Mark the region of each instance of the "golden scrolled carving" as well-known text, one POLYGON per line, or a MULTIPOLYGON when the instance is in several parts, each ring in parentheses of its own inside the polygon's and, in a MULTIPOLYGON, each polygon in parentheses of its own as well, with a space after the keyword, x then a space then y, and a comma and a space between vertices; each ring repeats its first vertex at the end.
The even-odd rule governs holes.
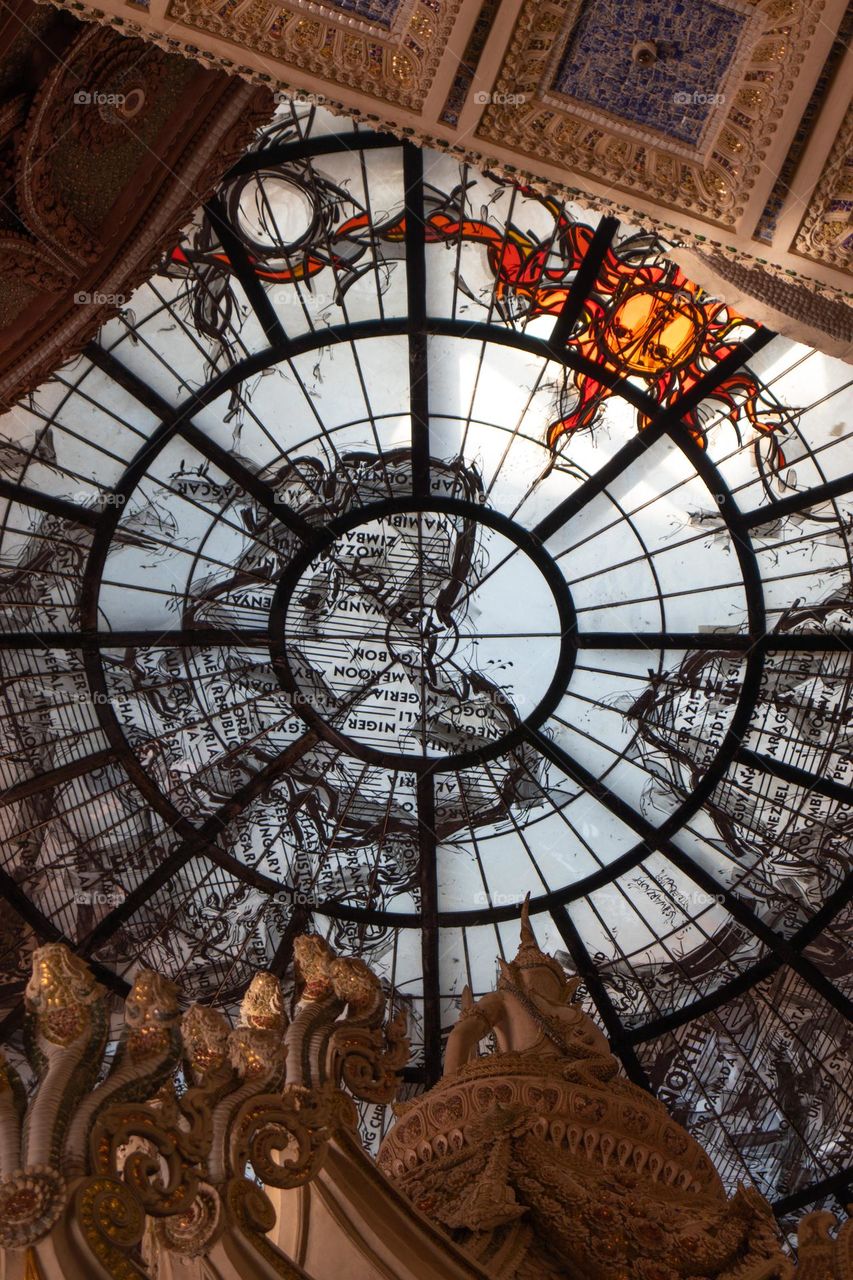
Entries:
POLYGON ((357 957, 334 957, 329 966, 329 974, 332 988, 336 996, 349 1006, 351 1015, 362 1017, 384 1007, 384 1001, 380 982, 365 963, 357 957))
POLYGON ((398 1010, 384 1027, 346 1029, 336 1034, 334 1044, 340 1081, 356 1098, 377 1103, 388 1103, 395 1097, 399 1081, 398 1073, 408 1061, 410 1054, 410 1044, 407 1034, 407 1020, 404 1010, 398 1010))
POLYGON ((331 962, 329 970, 332 988, 336 998, 347 1005, 349 1015, 343 1024, 336 1026, 331 1041, 332 1075, 360 1099, 375 1102, 390 1102, 396 1091, 399 1071, 408 1060, 410 1048, 406 1033, 405 1010, 398 1010, 385 1025, 385 997, 380 983, 364 962, 356 958, 336 958, 331 962))
POLYGON ((88 967, 63 944, 52 943, 33 952, 32 974, 25 990, 25 1041, 30 1061, 39 1079, 39 1086, 29 1105, 17 1137, 21 1169, 44 1164, 62 1172, 70 1122, 94 1087, 108 1036, 108 1020, 105 990, 95 979, 88 967))
POLYGON ((208 1006, 193 1004, 183 1016, 181 1028, 187 1062, 194 1078, 203 1079, 223 1070, 229 1062, 231 1028, 226 1019, 216 1010, 208 1006))
POLYGON ((299 1076, 290 1076, 290 1082, 310 1085, 330 1081, 341 1084, 362 1101, 387 1102, 395 1095, 398 1073, 410 1056, 404 1011, 398 1011, 386 1022, 386 998, 381 984, 365 963, 356 957, 338 957, 325 941, 316 935, 306 935, 295 942, 294 953, 297 976, 301 985, 300 1005, 288 1038, 293 1059, 299 1062, 299 1076), (312 1044, 307 1057, 301 1046, 312 1044))
POLYGON ((301 984, 301 1002, 313 1002, 328 999, 333 993, 331 970, 334 954, 328 944, 318 935, 306 934, 294 940, 294 960, 297 976, 301 984))
POLYGON ((231 1032, 228 1040, 230 1061, 242 1079, 258 1081, 278 1074, 282 1071, 286 1054, 285 1033, 289 1024, 284 1008, 280 983, 271 973, 259 973, 254 976, 245 994, 241 1005, 239 1026, 231 1032))
POLYGON ((280 982, 271 972, 261 972, 254 975, 251 981, 241 1004, 241 1021, 244 1026, 276 1033, 280 1036, 284 1035, 288 1024, 280 982))
POLYGON ((59 1172, 47 1166, 34 1166, 3 1177, 0 1181, 0 1247, 8 1249, 22 1249, 44 1237, 58 1220, 66 1205, 67 1189, 65 1181, 59 1172))
POLYGON ((117 1179, 102 1177, 86 1179, 74 1195, 75 1220, 92 1254, 114 1280, 138 1280, 146 1274, 127 1253, 141 1241, 145 1227, 145 1213, 139 1202, 127 1186, 117 1179))
POLYGON ((232 1179, 227 1185, 224 1192, 224 1197, 227 1207, 242 1227, 247 1231, 266 1234, 275 1226, 275 1212, 269 1199, 257 1185, 244 1179, 232 1179))
POLYGON ((260 1095, 249 1100, 234 1119, 231 1149, 231 1163, 234 1170, 244 1168, 247 1161, 266 1185, 290 1189, 305 1185, 315 1177, 324 1161, 330 1139, 341 1128, 355 1129, 356 1123, 355 1110, 350 1098, 333 1088, 313 1090, 290 1086, 282 1095, 260 1095), (277 1151, 286 1153, 280 1161, 275 1158, 277 1151))
POLYGON ((90 1141, 91 1160, 94 1171, 104 1176, 120 1169, 124 1180, 148 1214, 158 1217, 184 1212, 189 1208, 197 1192, 199 1176, 194 1167, 206 1146, 198 1131, 200 1121, 187 1129, 182 1128, 172 1108, 163 1113, 148 1104, 115 1104, 106 1108, 95 1124, 90 1141))
POLYGON ((223 1226, 223 1216, 222 1203, 219 1192, 208 1184, 199 1184, 195 1197, 189 1207, 182 1212, 165 1217, 158 1222, 157 1233, 158 1239, 168 1250, 187 1258, 202 1257, 221 1233, 223 1226))
POLYGON ((178 991, 174 983, 151 969, 140 969, 125 1000, 125 1023, 134 1034, 156 1027, 173 1023, 179 1015, 178 991))
POLYGON ((150 970, 140 970, 125 1003, 124 1027, 106 1077, 96 1084, 108 1038, 107 995, 84 963, 61 943, 37 950, 27 991, 28 1041, 40 1080, 28 1103, 11 1068, 0 1070, 0 1117, 5 1132, 0 1147, 0 1249, 38 1248, 51 1235, 59 1255, 75 1260, 67 1280, 89 1280, 96 1272, 126 1280, 147 1275, 150 1248, 189 1261, 221 1253, 247 1276, 274 1273, 293 1278, 301 1274, 265 1236, 276 1220, 270 1200, 245 1176, 248 1165, 272 1187, 300 1188, 316 1177, 335 1134, 357 1130, 354 1101, 339 1085, 350 1078, 360 1092, 390 1096, 395 1080, 392 1063, 403 1064, 407 1055, 403 1021, 398 1015, 385 1027, 385 998, 381 985, 361 961, 340 958, 321 940, 311 937, 298 941, 297 979, 301 995, 293 1023, 287 1019, 280 983, 271 973, 257 973, 246 993, 236 1028, 217 1009, 193 1004, 182 1017, 175 985, 150 970), (299 1082, 286 1080, 289 1054, 299 1057, 299 1082), (187 1088, 177 1089, 174 1070, 182 1058, 187 1088))
POLYGON ((241 1077, 246 1080, 261 1080, 277 1072, 284 1062, 284 1047, 281 1039, 276 1033, 253 1027, 238 1027, 231 1034, 229 1041, 229 1055, 231 1064, 241 1077))
POLYGON ((140 970, 125 1001, 125 1026, 107 1078, 91 1092, 79 1099, 64 1142, 61 1166, 68 1177, 91 1171, 113 1174, 116 1151, 109 1138, 111 1108, 123 1103, 133 1113, 164 1084, 179 1061, 180 1046, 177 992, 173 984, 149 970, 140 970))
POLYGON ((795 1280, 850 1280, 853 1275, 853 1219, 849 1219, 840 1226, 834 1214, 825 1211, 817 1211, 804 1216, 798 1225, 798 1263, 795 1280))
POLYGON ((92 1009, 103 997, 104 989, 95 979, 88 967, 62 943, 50 943, 34 951, 32 975, 25 989, 26 1008, 38 1020, 38 1031, 45 1040, 60 1047, 66 1047, 89 1029, 92 1009))

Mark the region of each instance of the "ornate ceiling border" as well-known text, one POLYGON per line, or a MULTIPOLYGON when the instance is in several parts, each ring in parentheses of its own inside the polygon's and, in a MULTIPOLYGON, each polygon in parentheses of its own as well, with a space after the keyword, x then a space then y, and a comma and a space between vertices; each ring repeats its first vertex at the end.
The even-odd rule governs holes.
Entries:
POLYGON ((398 17, 390 29, 332 12, 328 6, 311 5, 309 17, 304 9, 265 0, 173 0, 167 8, 167 18, 278 60, 283 60, 300 70, 368 93, 381 101, 396 103, 418 113, 422 108, 461 5, 461 0, 404 0, 398 17))
POLYGON ((853 237, 853 136, 853 106, 848 111, 812 197, 806 215, 795 238, 794 251, 804 257, 849 271, 853 237), (839 246, 839 240, 842 236, 847 242, 846 247, 839 246))
POLYGON ((543 93, 542 85, 577 4, 575 0, 524 0, 490 103, 479 125, 476 137, 535 156, 544 152, 563 167, 733 229, 742 215, 795 84, 797 74, 825 6, 824 0, 813 0, 798 11, 794 0, 760 0, 756 10, 766 16, 763 31, 741 68, 739 88, 726 101, 727 112, 708 163, 673 154, 672 145, 657 141, 649 130, 622 120, 607 129, 599 112, 593 120, 575 111, 571 100, 543 93))
MULTIPOLYGON (((684 227, 676 222, 677 211, 639 212, 627 202, 630 192, 604 196, 546 177, 525 166, 516 166, 496 156, 487 147, 452 141, 421 128, 402 126, 381 112, 381 102, 377 99, 376 112, 360 110, 324 94, 323 107, 329 111, 426 147, 447 153, 472 166, 530 185, 533 189, 575 202, 593 211, 611 214, 627 222, 654 229, 678 250, 694 250, 705 255, 718 255, 747 272, 761 272, 769 281, 776 280, 807 290, 818 299, 850 306, 853 301, 853 292, 759 256, 732 242, 723 226, 720 237, 684 227)), ((41 0, 69 11, 81 20, 115 27, 130 35, 142 37, 171 52, 180 52, 198 62, 298 99, 306 96, 305 88, 230 58, 207 51, 185 40, 144 27, 132 19, 89 7, 83 0, 41 0)), ((810 323, 831 335, 837 328, 836 305, 826 308, 818 302, 810 323)), ((815 342, 800 335, 796 321, 779 325, 779 331, 801 341, 815 342)), ((474 143, 485 141, 476 136, 474 143)))
POLYGON ((635 141, 644 140, 652 146, 686 159, 704 163, 711 153, 725 122, 725 103, 741 85, 743 76, 766 21, 761 9, 753 0, 716 0, 716 6, 743 15, 747 21, 731 62, 722 79, 717 83, 713 94, 703 93, 699 98, 718 100, 709 102, 710 110, 696 143, 692 145, 659 132, 650 127, 632 123, 603 109, 592 107, 554 87, 561 63, 571 44, 577 21, 583 11, 585 0, 554 0, 558 4, 565 4, 565 13, 562 29, 554 42, 546 65, 540 77, 537 93, 538 100, 560 112, 600 127, 609 134, 615 133, 635 141))

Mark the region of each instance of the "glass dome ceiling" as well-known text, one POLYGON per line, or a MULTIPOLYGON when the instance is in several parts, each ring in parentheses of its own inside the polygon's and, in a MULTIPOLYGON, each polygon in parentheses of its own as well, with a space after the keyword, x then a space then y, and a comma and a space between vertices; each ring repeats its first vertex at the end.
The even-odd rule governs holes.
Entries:
MULTIPOLYGON (((847 413, 851 368, 757 328, 687 282, 656 237, 298 104, 285 107, 144 285, 84 353, 2 421, 2 572, 4 1033, 18 1027, 25 950, 38 940, 69 939, 117 992, 142 964, 171 975, 191 998, 236 1002, 256 967, 285 970, 294 933, 314 927, 343 952, 362 954, 411 1011, 412 1090, 434 1081, 463 987, 491 989, 496 955, 514 954, 520 900, 529 892, 538 940, 584 977, 586 998, 632 1078, 653 1088, 705 1146, 729 1184, 751 1179, 781 1212, 846 1197, 851 1127, 849 907, 853 780, 850 740, 853 478, 847 413)), ((388 1118, 374 1110, 364 1120, 374 1138, 388 1118)))

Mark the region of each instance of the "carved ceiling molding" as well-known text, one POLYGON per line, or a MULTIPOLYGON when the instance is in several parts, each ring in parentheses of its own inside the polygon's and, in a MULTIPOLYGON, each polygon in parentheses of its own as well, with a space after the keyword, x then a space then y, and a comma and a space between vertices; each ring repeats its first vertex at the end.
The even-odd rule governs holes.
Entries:
POLYGON ((287 61, 296 68, 372 94, 384 101, 419 110, 426 98, 462 0, 403 0, 388 31, 318 4, 280 4, 270 0, 171 0, 166 17, 227 39, 268 56, 287 61))
POLYGON ((762 0, 755 11, 761 36, 755 40, 755 21, 748 23, 743 39, 752 45, 740 50, 739 64, 716 83, 712 77, 700 87, 673 92, 674 99, 707 99, 708 116, 719 115, 715 141, 705 161, 701 151, 680 147, 681 155, 673 154, 673 142, 662 130, 612 118, 608 124, 606 112, 585 110, 578 104, 553 92, 556 58, 572 24, 577 0, 528 0, 523 6, 490 103, 479 125, 478 138, 507 145, 532 158, 546 151, 566 168, 696 214, 723 227, 734 227, 743 215, 747 199, 759 175, 811 39, 826 6, 821 2, 798 6, 791 0, 762 0))
POLYGON ((742 261, 723 251, 707 247, 701 250, 686 247, 673 250, 673 255, 688 278, 714 296, 723 296, 731 307, 749 313, 751 319, 810 347, 814 347, 841 359, 848 359, 853 345, 853 309, 842 301, 806 288, 800 280, 778 272, 772 273, 753 262, 742 261))
MULTIPOLYGON (((430 52, 408 88, 387 64, 396 37, 393 29, 384 35, 381 85, 372 84, 363 72, 369 43, 378 39, 339 13, 334 20, 294 15, 295 2, 274 12, 300 47, 291 54, 264 24, 273 12, 267 0, 242 8, 240 22, 200 0, 174 0, 167 20, 151 20, 117 0, 111 12, 77 0, 46 0, 82 19, 108 25, 254 83, 304 99, 314 94, 326 109, 458 157, 462 161, 547 192, 655 229, 674 244, 725 257, 743 268, 809 290, 822 297, 849 304, 852 293, 842 282, 846 272, 842 253, 833 260, 831 272, 810 273, 802 256, 754 242, 734 225, 781 123, 812 34, 821 29, 825 2, 796 4, 795 0, 765 0, 758 10, 765 15, 765 29, 740 76, 757 74, 759 81, 742 83, 719 134, 720 143, 707 167, 626 136, 599 137, 592 149, 581 144, 599 128, 539 103, 510 114, 506 104, 491 102, 480 110, 481 122, 459 130, 441 124, 444 88, 437 77, 427 111, 423 96, 443 50, 437 34, 430 36, 430 52), (641 174, 626 182, 624 173, 640 156, 641 174), (561 155, 559 138, 576 138, 561 155), (252 43, 263 28, 264 49, 252 43), (631 203, 634 194, 643 199, 640 208, 631 203), (583 186, 588 171, 593 188, 583 186), (259 18, 258 3, 268 17, 259 18)), ((493 92, 473 94, 476 99, 520 91, 509 70, 513 57, 532 92, 542 75, 544 54, 526 70, 522 54, 543 22, 553 28, 547 48, 551 54, 568 0, 538 1, 523 8, 493 92)), ((432 18, 436 33, 446 35, 466 0, 432 18)), ((410 12, 416 24, 426 11, 422 3, 410 12)), ((459 122, 463 126, 471 110, 471 92, 459 122)), ((826 316, 827 333, 837 329, 837 317, 826 316)), ((822 329, 819 311, 811 322, 822 329)), ((481 69, 487 83, 494 72, 481 69)), ((781 330, 799 337, 790 325, 781 330)))
POLYGON ((813 196, 795 242, 796 251, 804 257, 844 269, 848 269, 853 245, 853 105, 848 111, 813 196))
POLYGON ((664 69, 670 86, 698 84, 707 62, 709 83, 694 91, 662 92, 610 114, 594 102, 596 80, 587 76, 583 103, 572 95, 570 53, 585 15, 601 13, 619 31, 649 14, 671 26, 682 19, 646 3, 621 9, 624 0, 601 0, 579 7, 578 0, 528 0, 520 7, 467 0, 290 0, 278 6, 267 0, 151 0, 146 6, 126 0, 105 0, 96 8, 86 0, 43 0, 91 22, 105 24, 249 81, 458 157, 460 161, 656 231, 676 247, 726 260, 749 285, 759 283, 759 305, 772 293, 781 308, 780 331, 800 341, 826 333, 834 354, 849 355, 836 307, 852 303, 850 257, 842 242, 830 250, 802 252, 791 230, 780 229, 771 245, 752 239, 775 177, 793 151, 800 167, 819 172, 829 146, 821 114, 831 78, 822 73, 842 14, 836 0, 728 0, 729 45, 718 57, 698 45, 708 9, 700 5, 687 16, 693 37, 664 69), (805 289, 819 299, 805 327, 784 308, 805 289), (812 128, 804 148, 796 130, 807 105, 812 128), (688 96, 683 121, 673 111, 688 96), (822 317, 822 299, 836 303, 822 317))

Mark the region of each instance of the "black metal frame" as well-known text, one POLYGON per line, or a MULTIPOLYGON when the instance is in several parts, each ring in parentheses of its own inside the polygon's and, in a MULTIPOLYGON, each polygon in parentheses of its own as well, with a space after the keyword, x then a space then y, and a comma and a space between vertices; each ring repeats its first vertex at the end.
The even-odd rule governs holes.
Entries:
MULTIPOLYGON (((853 880, 843 885, 810 921, 786 939, 767 926, 733 891, 726 889, 673 841, 679 825, 705 801, 733 762, 748 763, 846 804, 853 804, 853 789, 752 752, 739 741, 754 709, 764 657, 769 650, 853 650, 853 635, 768 635, 765 629, 762 583, 749 531, 764 523, 853 491, 853 474, 742 513, 707 454, 691 439, 683 418, 775 335, 760 328, 673 405, 663 411, 646 392, 566 347, 566 343, 618 228, 615 219, 603 219, 549 339, 544 340, 492 323, 437 319, 427 315, 422 152, 404 142, 408 314, 406 318, 341 325, 288 338, 217 196, 208 203, 208 213, 270 346, 234 366, 177 407, 171 405, 97 342, 86 350, 91 361, 159 418, 161 427, 132 461, 111 496, 123 500, 96 510, 1 479, 0 496, 91 529, 92 543, 82 590, 82 626, 78 633, 33 632, 0 634, 0 648, 54 647, 79 650, 109 748, 12 788, 0 797, 4 805, 116 760, 180 838, 171 855, 76 947, 88 957, 188 861, 203 855, 247 882, 273 893, 282 886, 239 862, 217 842, 231 821, 328 730, 316 716, 298 741, 236 793, 198 828, 176 809, 142 770, 109 704, 101 650, 155 642, 184 648, 201 645, 270 647, 275 667, 292 687, 282 640, 287 597, 307 562, 344 529, 395 510, 452 510, 499 529, 537 563, 555 593, 564 634, 559 667, 539 711, 499 743, 499 752, 525 741, 636 832, 638 844, 607 867, 562 889, 533 898, 531 909, 550 912, 630 1078, 650 1087, 635 1047, 720 1007, 783 965, 795 970, 832 1007, 850 1017, 853 1006, 804 954, 805 948, 853 898, 853 880), (593 376, 649 418, 650 424, 529 532, 499 513, 430 495, 429 336, 449 336, 507 345, 593 376), (191 420, 194 413, 257 372, 307 351, 392 334, 408 337, 413 457, 411 499, 390 499, 318 528, 279 501, 268 484, 215 443, 191 420), (106 633, 98 630, 98 597, 106 556, 126 499, 159 449, 180 434, 299 538, 305 548, 282 583, 269 630, 176 629, 165 636, 140 630, 106 633), (579 631, 564 578, 543 544, 665 435, 686 453, 718 502, 740 565, 750 621, 746 634, 688 634, 662 631, 643 634, 579 631), (541 731, 568 682, 578 650, 594 649, 698 649, 745 653, 748 671, 734 719, 714 762, 692 796, 661 826, 655 827, 541 731), (738 977, 683 1008, 633 1028, 624 1027, 566 906, 637 865, 653 850, 663 854, 700 888, 719 897, 731 915, 767 947, 766 956, 738 977)), ((431 1084, 441 1068, 439 940, 441 928, 517 918, 518 906, 438 911, 435 823, 435 773, 483 759, 480 751, 441 762, 378 757, 374 763, 417 772, 421 912, 391 914, 329 902, 317 905, 316 913, 369 924, 392 923, 421 930, 425 1013, 425 1065, 409 1074, 431 1084)), ((229 178, 285 160, 354 149, 353 135, 286 144, 242 158, 229 178)), ((54 941, 61 933, 5 872, 1 874, 0 895, 42 941, 54 941)), ((780 1215, 849 1186, 850 1174, 838 1174, 777 1202, 780 1215)), ((273 966, 282 973, 289 962, 293 936, 309 919, 299 908, 284 936, 273 966)), ((391 137, 358 135, 358 147, 400 147, 391 137)), ((117 991, 127 990, 124 981, 99 964, 98 975, 117 991)), ((0 1027, 7 1034, 20 1022, 20 1007, 0 1027)))

